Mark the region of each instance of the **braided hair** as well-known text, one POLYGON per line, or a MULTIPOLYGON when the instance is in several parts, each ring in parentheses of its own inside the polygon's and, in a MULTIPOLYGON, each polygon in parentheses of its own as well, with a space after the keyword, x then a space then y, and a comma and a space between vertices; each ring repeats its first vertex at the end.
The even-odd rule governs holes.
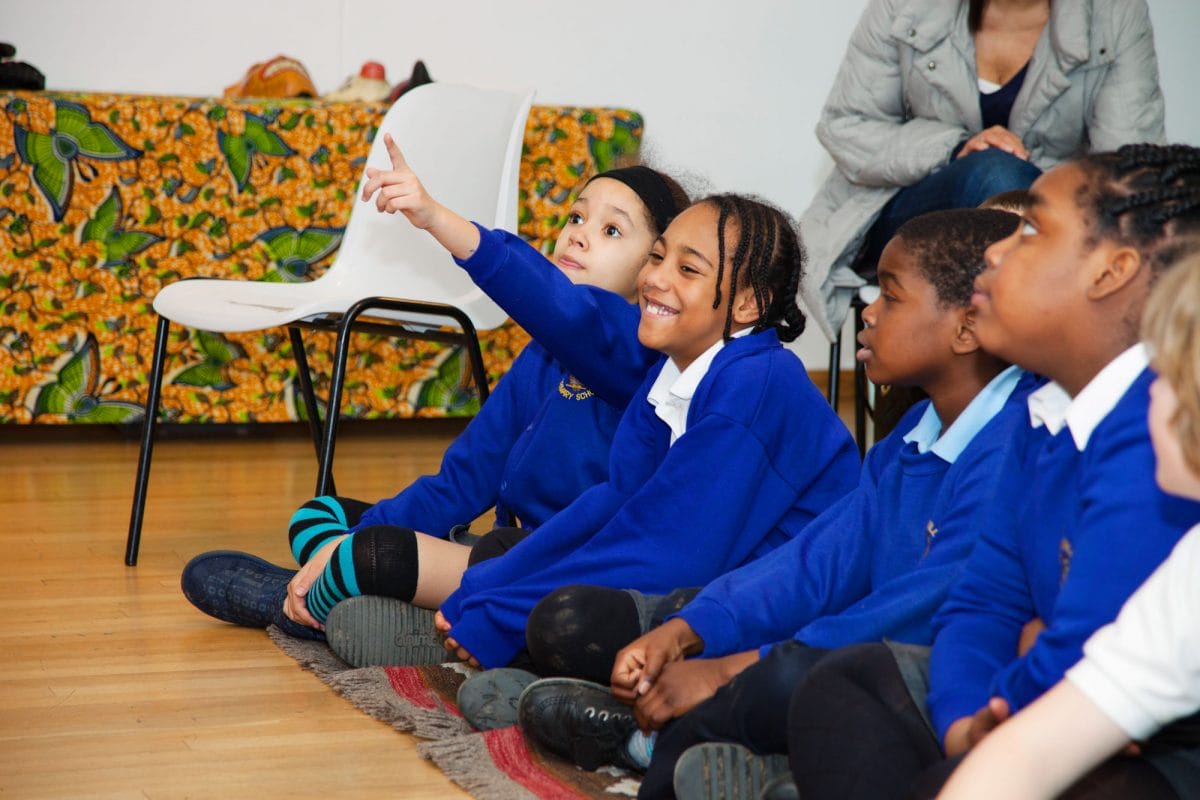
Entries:
POLYGON ((725 299, 726 315, 723 337, 727 342, 730 337, 737 289, 750 285, 760 312, 752 331, 757 332, 774 327, 780 340, 786 342, 795 340, 804 330, 805 318, 797 304, 796 299, 806 260, 806 254, 795 225, 782 210, 759 199, 735 194, 711 195, 700 202, 710 204, 718 210, 718 268, 713 309, 721 307, 727 254, 726 223, 732 221, 737 223, 737 234, 729 264, 731 290, 725 299))
POLYGON ((1136 248, 1155 276, 1184 256, 1200 249, 1200 148, 1183 145, 1134 144, 1124 146, 1116 151, 1089 155, 1076 162, 1084 171, 1087 180, 1079 193, 1079 203, 1092 216, 1089 246, 1101 239, 1110 239, 1136 248))

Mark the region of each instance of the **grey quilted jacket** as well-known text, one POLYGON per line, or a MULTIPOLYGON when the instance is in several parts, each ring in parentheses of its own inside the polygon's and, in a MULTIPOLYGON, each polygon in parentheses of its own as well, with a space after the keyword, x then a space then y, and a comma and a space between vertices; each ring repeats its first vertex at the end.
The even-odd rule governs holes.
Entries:
MULTIPOLYGON (((957 144, 982 129, 973 37, 968 29, 966 0, 871 0, 854 32, 817 126, 817 136, 837 165, 801 218, 801 232, 809 252, 809 269, 801 293, 811 317, 831 340, 846 315, 852 293, 863 281, 849 269, 869 227, 891 196, 947 163, 957 144)), ((1025 143, 1033 163, 1044 170, 1088 151, 1110 150, 1127 143, 1164 141, 1164 106, 1146 0, 1053 0, 1049 22, 1036 46, 1027 74, 1011 112, 1009 128, 1025 143)))

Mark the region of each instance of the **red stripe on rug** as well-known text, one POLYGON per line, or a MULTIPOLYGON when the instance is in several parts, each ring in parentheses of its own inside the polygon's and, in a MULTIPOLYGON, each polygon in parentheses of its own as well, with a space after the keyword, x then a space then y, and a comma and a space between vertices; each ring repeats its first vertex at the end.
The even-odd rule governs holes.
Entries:
POLYGON ((587 797, 576 791, 541 768, 534 760, 518 727, 512 726, 484 732, 482 735, 493 761, 505 774, 542 800, 576 800, 587 797))
POLYGON ((384 670, 393 689, 400 697, 418 707, 431 710, 439 707, 436 693, 429 687, 419 669, 412 667, 385 667, 384 670))

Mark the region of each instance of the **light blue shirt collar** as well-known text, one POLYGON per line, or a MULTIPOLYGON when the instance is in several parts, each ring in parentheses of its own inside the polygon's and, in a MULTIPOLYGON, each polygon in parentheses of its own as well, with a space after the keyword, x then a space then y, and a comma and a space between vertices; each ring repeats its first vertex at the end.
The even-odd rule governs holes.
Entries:
POLYGON ((1020 368, 1014 365, 1004 370, 990 381, 972 400, 951 426, 942 435, 942 423, 931 402, 919 421, 902 439, 907 443, 915 443, 919 453, 932 452, 941 459, 952 464, 977 434, 999 411, 1008 399, 1023 374, 1020 368))

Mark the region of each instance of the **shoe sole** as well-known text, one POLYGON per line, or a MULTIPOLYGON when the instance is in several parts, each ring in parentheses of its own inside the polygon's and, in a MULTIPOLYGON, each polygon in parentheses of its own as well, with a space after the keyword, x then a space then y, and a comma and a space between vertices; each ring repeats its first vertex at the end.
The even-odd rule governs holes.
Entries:
POLYGON ((437 664, 453 660, 442 645, 434 623, 434 612, 391 598, 372 596, 360 596, 347 599, 334 606, 326 620, 325 635, 330 648, 341 658, 354 667, 381 666, 411 666, 437 664))
POLYGON ((739 744, 708 743, 690 748, 677 761, 673 777, 675 793, 679 800, 758 800, 764 787, 773 779, 789 772, 787 757, 783 755, 758 756, 739 744))

